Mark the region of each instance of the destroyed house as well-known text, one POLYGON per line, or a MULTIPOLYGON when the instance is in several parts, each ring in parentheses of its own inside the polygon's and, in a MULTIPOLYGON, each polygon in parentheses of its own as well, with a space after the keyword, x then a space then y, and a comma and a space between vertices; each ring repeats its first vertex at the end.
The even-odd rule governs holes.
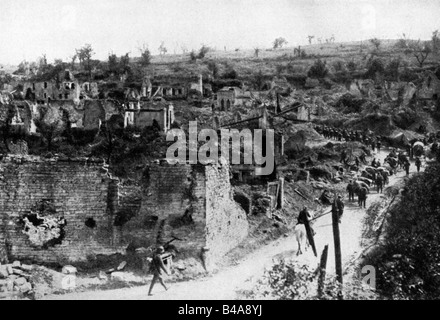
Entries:
POLYGON ((216 93, 217 108, 221 111, 231 111, 233 106, 239 106, 247 103, 252 101, 250 92, 246 92, 240 88, 236 87, 224 87, 216 93))
POLYGON ((25 82, 23 86, 23 92, 26 100, 46 101, 53 100, 79 100, 80 96, 81 89, 79 84, 72 74, 68 69, 58 75, 57 79, 52 79, 44 81, 30 82, 25 82))
POLYGON ((124 127, 133 126, 137 128, 141 129, 152 126, 155 120, 162 131, 167 132, 170 128, 175 119, 174 118, 174 108, 172 104, 160 102, 156 103, 152 102, 145 102, 143 101, 136 104, 134 109, 128 109, 124 110, 124 127))

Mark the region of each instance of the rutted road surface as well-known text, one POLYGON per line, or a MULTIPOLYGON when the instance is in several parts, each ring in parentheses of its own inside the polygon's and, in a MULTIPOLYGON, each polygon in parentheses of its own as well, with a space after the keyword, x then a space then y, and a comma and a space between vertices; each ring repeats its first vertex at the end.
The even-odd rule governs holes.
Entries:
MULTIPOLYGON (((154 285, 153 296, 147 296, 149 284, 137 287, 102 291, 95 291, 46 296, 44 300, 173 300, 232 300, 237 299, 237 291, 251 289, 264 273, 265 268, 269 268, 273 263, 273 259, 281 256, 286 257, 295 257, 297 248, 296 239, 291 235, 263 247, 250 254, 236 265, 228 267, 211 276, 202 279, 175 283, 166 291, 158 284, 154 285)), ((351 259, 359 254, 361 250, 362 223, 366 209, 359 208, 356 201, 350 203, 346 194, 344 194, 345 209, 340 228, 343 269, 348 265, 351 259)), ((325 245, 329 243, 329 250, 327 266, 327 273, 335 273, 333 237, 331 214, 328 214, 316 220, 314 227, 316 232, 315 241, 317 247, 318 257, 314 257, 311 248, 298 258, 308 263, 312 266, 317 266, 319 262, 319 257, 325 245)), ((367 207, 382 196, 375 189, 371 189, 367 201, 367 207)), ((398 179, 405 177, 405 172, 399 171, 396 176, 390 176, 389 185, 393 185, 398 179)), ((375 154, 376 159, 380 159, 381 164, 389 151, 385 150, 375 154)), ((410 169, 412 173, 416 170, 413 162, 410 169)))

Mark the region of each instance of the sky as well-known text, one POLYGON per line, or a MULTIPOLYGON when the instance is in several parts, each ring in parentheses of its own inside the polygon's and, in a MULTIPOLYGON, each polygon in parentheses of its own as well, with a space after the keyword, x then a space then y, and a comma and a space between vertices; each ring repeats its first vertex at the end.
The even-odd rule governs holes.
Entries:
POLYGON ((440 28, 440 0, 215 0, 24 0, 0 0, 0 64, 17 64, 23 60, 34 61, 44 53, 50 62, 59 58, 67 62, 76 50, 87 43, 92 45, 96 59, 106 60, 110 52, 119 55, 129 52, 131 57, 139 56, 139 48, 146 44, 153 54, 157 54, 162 40, 170 54, 182 52, 181 47, 198 50, 202 44, 221 50, 262 48, 269 48, 276 37, 284 37, 290 46, 307 44, 307 35, 329 39, 333 34, 336 42, 363 40, 375 37, 386 39, 397 39, 404 33, 411 38, 428 40, 433 31, 440 28))

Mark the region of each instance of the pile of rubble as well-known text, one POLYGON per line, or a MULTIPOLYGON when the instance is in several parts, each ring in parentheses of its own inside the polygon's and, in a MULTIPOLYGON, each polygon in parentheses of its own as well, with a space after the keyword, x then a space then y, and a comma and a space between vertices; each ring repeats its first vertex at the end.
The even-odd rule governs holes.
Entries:
POLYGON ((18 261, 15 261, 11 264, 0 265, 0 299, 20 299, 24 298, 33 299, 38 299, 45 295, 61 290, 67 290, 75 287, 76 275, 77 269, 72 266, 64 266, 61 273, 42 266, 22 264, 18 261))

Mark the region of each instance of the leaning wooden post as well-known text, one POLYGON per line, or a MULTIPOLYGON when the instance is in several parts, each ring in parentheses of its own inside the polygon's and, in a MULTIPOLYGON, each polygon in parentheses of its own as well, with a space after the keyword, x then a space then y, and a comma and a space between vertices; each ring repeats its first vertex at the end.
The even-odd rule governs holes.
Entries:
POLYGON ((335 255, 335 264, 336 268, 337 280, 339 283, 340 288, 339 290, 338 297, 341 301, 343 299, 342 290, 343 281, 342 272, 341 246, 340 241, 339 222, 339 218, 338 209, 336 203, 336 192, 335 195, 332 207, 332 215, 333 233, 334 237, 335 255))
POLYGON ((308 217, 305 214, 305 219, 304 223, 308 240, 311 246, 314 253, 315 257, 317 257, 317 252, 315 243, 314 238, 308 217))
POLYGON ((328 243, 324 248, 322 253, 319 268, 318 288, 318 298, 321 298, 323 294, 325 277, 326 275, 326 269, 328 253, 328 243))

